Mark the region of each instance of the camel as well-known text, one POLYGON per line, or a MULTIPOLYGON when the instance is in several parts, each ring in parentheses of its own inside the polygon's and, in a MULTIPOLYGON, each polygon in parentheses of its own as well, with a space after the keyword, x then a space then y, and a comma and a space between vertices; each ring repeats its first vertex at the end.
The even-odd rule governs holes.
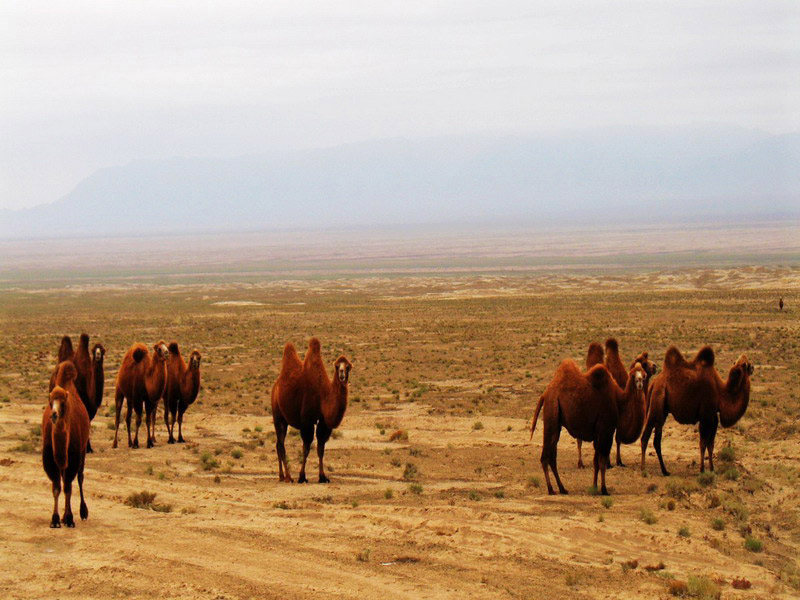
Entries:
POLYGON ((185 441, 182 435, 182 426, 183 416, 186 410, 196 400, 200 386, 200 369, 201 354, 196 350, 191 353, 188 368, 180 352, 177 342, 172 342, 168 348, 170 356, 167 365, 167 381, 163 392, 164 408, 164 420, 169 434, 168 445, 176 442, 173 433, 177 413, 179 432, 177 443, 184 443, 185 441))
POLYGON ((746 355, 741 354, 729 371, 727 381, 723 382, 714 366, 715 354, 710 346, 703 347, 691 362, 687 361, 674 345, 666 351, 663 370, 653 381, 648 394, 648 407, 644 430, 641 439, 641 469, 645 469, 645 454, 651 432, 655 427, 654 444, 663 476, 670 475, 664 464, 661 449, 662 428, 668 415, 672 414, 678 423, 686 425, 699 424, 700 442, 700 473, 705 471, 705 456, 707 452, 710 470, 714 471, 713 458, 714 442, 718 426, 731 427, 745 414, 748 405, 750 393, 750 377, 754 370, 746 355))
POLYGON ((44 411, 42 423, 42 455, 43 467, 52 484, 54 506, 50 527, 55 528, 61 527, 62 522, 67 527, 75 527, 71 505, 72 483, 77 474, 81 500, 79 513, 82 520, 88 519, 88 508, 85 501, 83 487, 85 458, 90 430, 89 416, 74 384, 78 373, 71 361, 64 361, 57 367, 56 384, 50 393, 48 405, 44 411), (65 498, 65 507, 63 519, 59 519, 58 502, 63 483, 65 498))
MULTIPOLYGON (((101 403, 104 385, 104 373, 103 364, 105 349, 102 344, 96 343, 89 352, 89 336, 85 333, 81 333, 77 351, 73 350, 71 338, 67 335, 63 336, 58 354, 59 364, 68 359, 75 366, 77 374, 75 382, 75 386, 91 420, 93 420, 101 403)), ((57 366, 51 377, 49 388, 51 392, 56 384, 57 366)), ((90 441, 86 452, 93 452, 90 441)))
MULTIPOLYGON (((625 388, 628 380, 628 373, 620 356, 618 341, 614 338, 608 338, 605 343, 605 350, 596 342, 591 343, 587 352, 586 365, 587 371, 597 364, 605 364, 605 365, 620 388, 625 388)), ((630 365, 629 370, 637 363, 641 364, 646 373, 645 386, 645 398, 651 377, 659 371, 657 365, 648 358, 648 352, 644 351, 638 355, 630 365)), ((624 442, 618 432, 615 437, 616 447, 616 466, 626 467, 622 461, 620 447, 622 443, 629 444, 635 442, 641 432, 643 421, 639 420, 637 435, 631 440, 629 435, 624 442)), ((582 459, 582 440, 577 439, 578 459, 578 468, 585 468, 582 459)), ((637 426, 635 422, 627 425, 625 430, 631 432, 635 430, 637 426)), ((611 468, 609 455, 607 468, 611 468)), ((643 413, 641 419, 645 418, 643 413)))
POLYGON ((326 483, 330 481, 324 472, 323 461, 325 445, 334 429, 341 425, 347 406, 349 374, 353 365, 342 355, 333 362, 333 378, 329 379, 322 360, 320 342, 316 337, 311 337, 303 363, 291 343, 287 343, 284 349, 280 374, 272 389, 271 402, 276 438, 276 450, 279 462, 279 481, 292 482, 287 462, 284 442, 289 425, 299 429, 303 443, 303 460, 297 483, 307 483, 305 471, 307 459, 314 436, 316 425, 317 451, 319 462, 319 483, 326 483))
POLYGON ((624 390, 620 388, 604 365, 596 365, 584 374, 573 360, 565 360, 560 365, 550 383, 540 398, 536 408, 531 427, 531 438, 535 429, 540 411, 544 406, 543 418, 544 426, 541 462, 550 495, 555 494, 549 476, 548 468, 552 470, 561 495, 568 493, 562 484, 557 469, 557 446, 562 426, 575 438, 594 442, 594 473, 593 486, 597 486, 598 471, 601 476, 601 494, 608 495, 605 478, 608 455, 611 449, 615 429, 622 429, 625 438, 639 433, 624 429, 637 419, 628 413, 644 413, 644 382, 646 375, 641 365, 636 363, 629 373, 628 382, 624 390))
POLYGON ((131 346, 124 358, 117 376, 115 398, 116 409, 115 436, 112 448, 118 448, 118 434, 123 398, 127 406, 126 421, 129 447, 138 448, 138 433, 141 422, 143 406, 146 414, 147 449, 155 444, 155 419, 159 400, 164 392, 167 376, 166 362, 169 356, 169 351, 164 341, 160 341, 153 346, 154 351, 151 357, 145 344, 137 343, 131 346), (135 438, 131 439, 131 422, 132 410, 136 412, 136 425, 135 438))
POLYGON ((782 297, 780 298, 779 299, 779 310, 782 311, 784 307, 784 302, 782 297))

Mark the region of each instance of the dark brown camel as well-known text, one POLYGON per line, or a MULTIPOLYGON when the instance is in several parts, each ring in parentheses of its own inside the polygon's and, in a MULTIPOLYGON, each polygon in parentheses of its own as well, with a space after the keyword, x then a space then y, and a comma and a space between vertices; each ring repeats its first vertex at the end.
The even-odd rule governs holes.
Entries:
POLYGON ((155 419, 159 401, 163 394, 166 381, 166 364, 169 354, 168 348, 162 340, 154 345, 152 357, 145 345, 140 343, 134 344, 125 355, 116 379, 115 406, 116 410, 114 448, 118 447, 118 434, 123 398, 127 404, 126 422, 129 447, 138 448, 138 433, 141 422, 143 407, 146 415, 147 447, 152 447, 155 442, 155 419), (131 421, 132 411, 136 411, 136 426, 135 437, 131 440, 131 421))
POLYGON ((666 352, 663 371, 652 381, 648 396, 648 408, 644 430, 641 439, 641 466, 644 471, 646 450, 651 432, 655 428, 654 445, 663 476, 670 475, 664 464, 661 449, 662 428, 668 415, 672 414, 678 423, 691 425, 699 423, 701 464, 699 472, 704 472, 705 455, 708 454, 709 466, 713 472, 713 448, 718 425, 731 428, 744 414, 748 406, 750 393, 750 378, 754 368, 743 353, 730 369, 727 381, 722 381, 714 366, 715 358, 714 352, 710 346, 703 347, 691 362, 687 361, 676 347, 672 346, 666 352))
POLYGON ((325 445, 333 430, 339 426, 347 409, 348 386, 351 363, 342 355, 333 364, 333 380, 329 379, 322 360, 320 342, 316 337, 310 339, 304 362, 301 361, 293 345, 289 343, 285 345, 280 374, 272 389, 272 409, 276 438, 276 447, 279 463, 279 481, 292 482, 287 462, 284 442, 289 425, 299 429, 303 443, 303 460, 298 479, 299 483, 307 483, 305 471, 307 458, 316 431, 319 466, 319 483, 327 483, 330 479, 324 474, 323 461, 325 445))
MULTIPOLYGON (((608 338, 605 343, 605 350, 596 342, 592 342, 588 348, 586 363, 587 371, 596 364, 605 364, 605 365, 620 388, 625 388, 628 380, 628 374, 620 355, 618 341, 614 338, 608 338)), ((616 448, 616 465, 624 467, 621 457, 620 445, 633 443, 637 440, 642 430, 644 414, 634 413, 627 414, 639 417, 638 426, 636 421, 626 424, 625 431, 630 432, 637 431, 636 435, 632 440, 629 435, 623 438, 618 432, 615 436, 616 448)), ((641 364, 646 374, 645 385, 645 398, 651 377, 659 371, 657 365, 648 358, 648 352, 639 353, 628 369, 632 369, 637 362, 641 364)), ((582 442, 579 438, 577 442, 578 458, 578 467, 583 469, 584 465, 582 459, 582 442)), ((608 457, 608 468, 612 468, 608 457)))
MULTIPOLYGON (((59 350, 58 357, 59 364, 67 359, 74 364, 77 374, 75 382, 75 386, 91 420, 93 420, 101 403, 104 385, 104 371, 103 364, 105 349, 101 344, 95 343, 90 353, 89 348, 89 335, 83 332, 80 336, 78 350, 74 352, 70 336, 63 336, 59 350)), ((49 391, 53 391, 55 384, 58 366, 51 376, 49 391)), ((86 452, 93 452, 90 441, 86 452)))
POLYGON ((179 433, 177 440, 178 444, 186 442, 182 435, 182 426, 183 416, 186 410, 196 400, 200 387, 200 368, 201 356, 199 352, 195 350, 191 354, 188 368, 180 352, 177 342, 172 342, 168 347, 170 355, 167 364, 167 381, 163 392, 164 406, 164 418, 169 437, 168 444, 176 443, 173 433, 177 414, 179 433))
POLYGON ((52 484, 54 506, 50 527, 57 528, 63 523, 66 527, 75 527, 71 506, 72 483, 77 474, 81 500, 79 513, 82 520, 88 519, 88 508, 85 501, 83 489, 85 457, 90 431, 90 423, 88 413, 79 396, 74 384, 78 372, 71 361, 64 361, 59 365, 56 375, 56 384, 50 393, 48 405, 44 411, 42 425, 42 455, 43 467, 52 484), (63 519, 59 519, 58 504, 62 483, 65 496, 65 507, 63 519))
POLYGON ((782 296, 779 300, 779 310, 782 311, 784 307, 784 302, 782 296))
MULTIPOLYGON (((630 372, 627 387, 623 390, 617 385, 607 368, 603 365, 595 365, 584 375, 573 360, 564 360, 558 368, 552 380, 540 398, 535 411, 531 428, 531 438, 535 429, 540 410, 544 407, 543 418, 544 424, 541 462, 550 495, 554 493, 547 468, 552 470, 561 495, 568 493, 561 482, 557 469, 557 446, 562 426, 574 437, 594 444, 594 474, 593 483, 596 488, 598 472, 601 476, 601 494, 608 495, 605 479, 607 460, 612 444, 615 429, 626 427, 628 423, 635 420, 628 417, 627 412, 644 412, 644 383, 646 375, 642 367, 637 363, 630 372)), ((625 431, 625 437, 639 433, 625 431)))

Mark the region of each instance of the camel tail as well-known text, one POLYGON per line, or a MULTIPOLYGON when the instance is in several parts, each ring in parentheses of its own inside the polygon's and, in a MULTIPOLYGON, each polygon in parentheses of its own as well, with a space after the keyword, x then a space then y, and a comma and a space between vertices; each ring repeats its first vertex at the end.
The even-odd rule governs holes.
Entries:
POLYGON ((544 401, 545 396, 544 392, 540 397, 535 410, 534 417, 533 415, 530 431, 530 440, 532 440, 532 437, 535 430, 538 419, 539 414, 544 401))

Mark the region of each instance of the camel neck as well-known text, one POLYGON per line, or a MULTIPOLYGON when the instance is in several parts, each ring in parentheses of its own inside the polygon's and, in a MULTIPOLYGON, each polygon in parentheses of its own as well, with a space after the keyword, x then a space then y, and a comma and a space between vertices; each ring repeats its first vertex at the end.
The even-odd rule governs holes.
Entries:
POLYGON ((723 427, 732 427, 744 414, 749 404, 750 386, 749 378, 734 368, 729 374, 728 379, 720 392, 719 406, 720 422, 723 427))
POLYGON ((67 466, 69 442, 69 429, 66 425, 65 420, 62 416, 52 427, 51 438, 51 443, 54 459, 59 469, 64 470, 67 466))
POLYGON ((326 397, 323 401, 322 408, 323 417, 326 424, 331 430, 338 427, 344 416, 347 406, 347 386, 341 383, 335 375, 333 379, 330 383, 329 391, 326 397))

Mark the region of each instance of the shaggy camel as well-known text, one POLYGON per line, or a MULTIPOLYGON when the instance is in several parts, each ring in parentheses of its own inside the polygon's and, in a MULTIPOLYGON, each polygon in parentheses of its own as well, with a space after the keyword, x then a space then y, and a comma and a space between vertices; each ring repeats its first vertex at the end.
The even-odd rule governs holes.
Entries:
POLYGON ((177 443, 184 443, 182 432, 183 415, 187 409, 196 399, 200 388, 200 368, 201 356, 199 352, 195 350, 191 354, 188 368, 180 352, 177 342, 172 342, 168 347, 170 355, 167 365, 167 381, 163 392, 164 406, 164 420, 169 435, 168 444, 176 443, 173 433, 177 414, 179 433, 177 443))
POLYGON ((718 426, 731 427, 743 416, 748 406, 750 393, 750 378, 754 368, 743 353, 730 369, 727 381, 722 381, 714 366, 715 358, 713 349, 708 346, 703 347, 692 361, 688 362, 674 345, 666 351, 663 370, 653 381, 648 394, 648 408, 646 422, 641 440, 641 469, 645 469, 645 454, 651 432, 655 427, 654 444, 663 476, 669 475, 663 461, 661 449, 662 428, 670 412, 678 423, 688 425, 699 424, 700 442, 700 472, 704 472, 705 455, 707 451, 710 470, 713 471, 713 447, 718 426))
POLYGON ((61 526, 61 521, 67 527, 75 527, 71 505, 72 483, 77 474, 81 500, 80 507, 80 518, 85 521, 88 517, 88 508, 85 501, 83 488, 85 457, 90 431, 89 416, 77 392, 74 382, 77 376, 77 372, 72 362, 66 361, 60 364, 57 371, 56 384, 49 396, 49 402, 44 411, 42 423, 42 455, 43 467, 52 484, 54 506, 50 527, 57 528, 61 526), (65 507, 63 519, 59 519, 58 502, 63 483, 65 498, 65 507))
POLYGON ((123 398, 127 406, 126 421, 129 447, 138 448, 138 433, 141 422, 143 406, 146 414, 147 448, 153 447, 155 440, 155 419, 159 400, 164 392, 167 376, 166 362, 170 352, 162 340, 153 346, 154 353, 150 355, 146 346, 140 343, 134 344, 126 353, 117 376, 115 397, 116 411, 114 449, 118 447, 118 434, 123 398), (135 438, 131 439, 131 422, 132 410, 136 412, 136 425, 135 438))
POLYGON ((322 359, 319 339, 312 337, 309 342, 309 347, 302 363, 292 343, 287 343, 284 349, 280 374, 272 389, 271 402, 276 438, 276 447, 279 463, 279 481, 292 482, 287 462, 284 442, 289 425, 299 429, 303 443, 303 460, 298 479, 298 483, 306 483, 306 462, 314 436, 316 425, 317 449, 319 464, 319 483, 329 483, 329 478, 324 474, 323 461, 325 445, 333 430, 340 425, 347 407, 349 374, 352 364, 342 355, 334 363, 333 380, 329 379, 322 359))
MULTIPOLYGON (((544 426, 541 462, 548 488, 548 494, 554 494, 547 467, 552 470, 561 495, 568 493, 561 482, 557 469, 557 447, 562 425, 574 438, 594 442, 594 471, 593 486, 597 486, 598 471, 601 476, 601 494, 608 495, 605 478, 607 458, 611 448, 615 428, 626 428, 629 423, 637 421, 627 413, 644 413, 644 382, 646 375, 641 365, 637 363, 631 370, 627 385, 624 390, 617 385, 607 368, 603 365, 595 365, 584 375, 573 360, 564 360, 558 368, 552 380, 540 398, 535 411, 531 428, 531 438, 535 429, 540 410, 544 407, 543 418, 544 426)), ((631 431, 624 431, 625 437, 638 434, 631 431)))
MULTIPOLYGON (((72 342, 69 336, 63 336, 59 350, 58 357, 59 364, 67 359, 74 364, 77 374, 75 382, 75 386, 91 420, 93 420, 102 401, 104 385, 104 372, 103 365, 105 350, 102 344, 96 343, 89 352, 89 337, 87 333, 81 334, 77 351, 73 350, 72 342)), ((51 377, 49 388, 51 392, 56 384, 57 366, 51 377)), ((86 452, 93 452, 90 442, 86 452)))
MULTIPOLYGON (((605 343, 605 350, 596 342, 591 343, 587 352, 586 365, 587 371, 597 364, 605 364, 605 365, 620 388, 625 388, 628 380, 628 371, 625 367, 620 356, 618 343, 615 338, 608 338, 605 343)), ((635 442, 641 432, 644 414, 642 414, 638 423, 638 430, 636 422, 628 424, 624 430, 628 432, 638 431, 632 440, 629 435, 623 439, 618 432, 615 437, 616 447, 616 464, 621 467, 625 466, 621 459, 620 445, 623 443, 628 444, 635 442)), ((649 382, 658 370, 657 365, 648 358, 648 351, 639 354, 630 365, 631 370, 637 362, 641 364, 646 374, 645 385, 645 398, 649 382)), ((578 468, 585 468, 582 459, 582 440, 577 439, 578 459, 578 468)), ((608 460, 608 468, 611 469, 610 454, 608 460)), ((638 413, 631 413, 631 415, 638 415, 638 413)))

